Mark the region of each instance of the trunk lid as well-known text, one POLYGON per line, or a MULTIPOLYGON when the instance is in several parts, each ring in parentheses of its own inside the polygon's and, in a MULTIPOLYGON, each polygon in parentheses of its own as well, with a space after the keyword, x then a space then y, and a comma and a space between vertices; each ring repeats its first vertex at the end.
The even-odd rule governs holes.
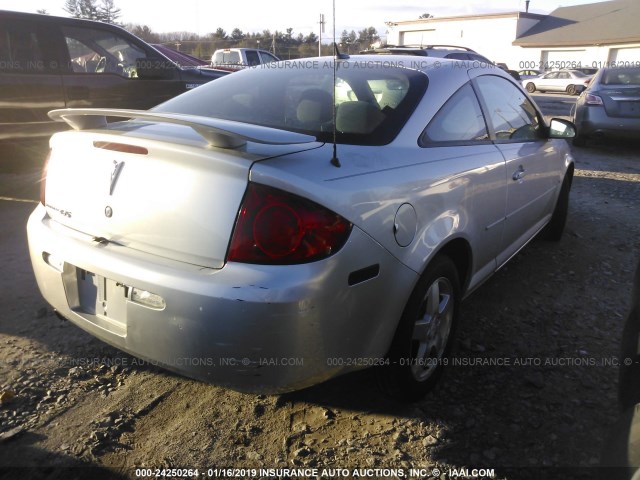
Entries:
POLYGON ((607 115, 611 117, 636 118, 640 118, 640 87, 621 87, 602 89, 596 93, 602 98, 607 115))
POLYGON ((246 187, 251 166, 255 161, 316 147, 318 143, 267 145, 248 142, 241 149, 214 148, 188 126, 134 122, 122 122, 99 131, 66 132, 55 135, 50 142, 52 148, 47 171, 45 201, 48 213, 56 222, 93 237, 96 242, 113 242, 129 248, 171 259, 210 268, 221 268, 224 263, 229 241, 246 187))

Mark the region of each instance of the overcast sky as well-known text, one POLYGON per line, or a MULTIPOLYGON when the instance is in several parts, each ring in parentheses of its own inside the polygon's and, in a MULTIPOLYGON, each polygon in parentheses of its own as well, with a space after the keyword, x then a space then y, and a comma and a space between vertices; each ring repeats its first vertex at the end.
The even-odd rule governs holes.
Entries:
MULTIPOLYGON (((189 31, 204 35, 222 27, 229 33, 236 27, 245 32, 259 32, 265 29, 283 31, 290 27, 294 29, 294 36, 300 33, 318 32, 319 17, 322 12, 325 16, 326 24, 324 38, 332 37, 332 0, 319 0, 308 2, 297 0, 283 0, 276 2, 267 2, 263 0, 246 0, 242 1, 184 0, 173 2, 162 2, 158 0, 115 0, 115 5, 122 10, 120 22, 147 25, 155 32, 189 31)), ((420 1, 402 0, 397 5, 388 0, 336 0, 336 32, 338 37, 344 29, 357 31, 373 25, 384 38, 386 30, 385 22, 416 19, 423 13, 429 13, 437 17, 525 10, 525 0, 424 0, 420 1)), ((63 9, 64 0, 0 0, 0 9, 33 12, 43 8, 53 15, 67 16, 63 9)), ((529 12, 548 13, 559 6, 569 6, 594 2, 599 0, 531 0, 529 12)))

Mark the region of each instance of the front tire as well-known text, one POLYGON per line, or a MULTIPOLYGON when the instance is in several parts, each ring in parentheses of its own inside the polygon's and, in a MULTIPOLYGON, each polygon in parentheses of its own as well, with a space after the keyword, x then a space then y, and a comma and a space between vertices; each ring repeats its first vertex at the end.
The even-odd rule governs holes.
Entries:
POLYGON ((389 364, 379 367, 377 371, 379 383, 385 393, 395 398, 411 401, 420 399, 435 386, 442 372, 442 368, 446 364, 454 335, 459 307, 460 295, 460 283, 456 267, 449 257, 442 255, 435 258, 427 268, 414 289, 405 308, 387 357, 389 364))
POLYGON ((534 93, 536 90, 536 86, 534 83, 530 82, 526 84, 526 90, 530 93, 534 93))

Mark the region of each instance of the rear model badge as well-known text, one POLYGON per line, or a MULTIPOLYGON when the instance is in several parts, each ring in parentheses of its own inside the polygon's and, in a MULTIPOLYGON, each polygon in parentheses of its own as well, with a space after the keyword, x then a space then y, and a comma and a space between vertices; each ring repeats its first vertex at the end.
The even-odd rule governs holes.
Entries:
POLYGON ((124 165, 124 161, 120 162, 119 162, 115 160, 113 162, 114 167, 111 173, 110 186, 109 195, 112 195, 116 183, 120 173, 124 165))

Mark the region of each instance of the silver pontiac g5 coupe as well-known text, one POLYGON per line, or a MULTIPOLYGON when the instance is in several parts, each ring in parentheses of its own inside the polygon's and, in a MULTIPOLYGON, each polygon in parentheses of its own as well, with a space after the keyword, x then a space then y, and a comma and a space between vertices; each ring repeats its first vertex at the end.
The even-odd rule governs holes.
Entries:
POLYGON ((574 164, 567 141, 576 132, 570 122, 555 119, 546 124, 537 106, 509 75, 498 68, 442 59, 402 57, 359 56, 341 59, 326 58, 281 62, 238 72, 188 92, 148 111, 89 109, 54 110, 49 117, 70 124, 74 129, 54 135, 42 185, 41 201, 28 222, 30 256, 41 293, 58 313, 110 345, 188 376, 243 391, 272 393, 300 389, 352 370, 374 367, 383 389, 393 397, 419 399, 436 383, 452 342, 460 302, 539 233, 558 240, 565 225, 574 164))

